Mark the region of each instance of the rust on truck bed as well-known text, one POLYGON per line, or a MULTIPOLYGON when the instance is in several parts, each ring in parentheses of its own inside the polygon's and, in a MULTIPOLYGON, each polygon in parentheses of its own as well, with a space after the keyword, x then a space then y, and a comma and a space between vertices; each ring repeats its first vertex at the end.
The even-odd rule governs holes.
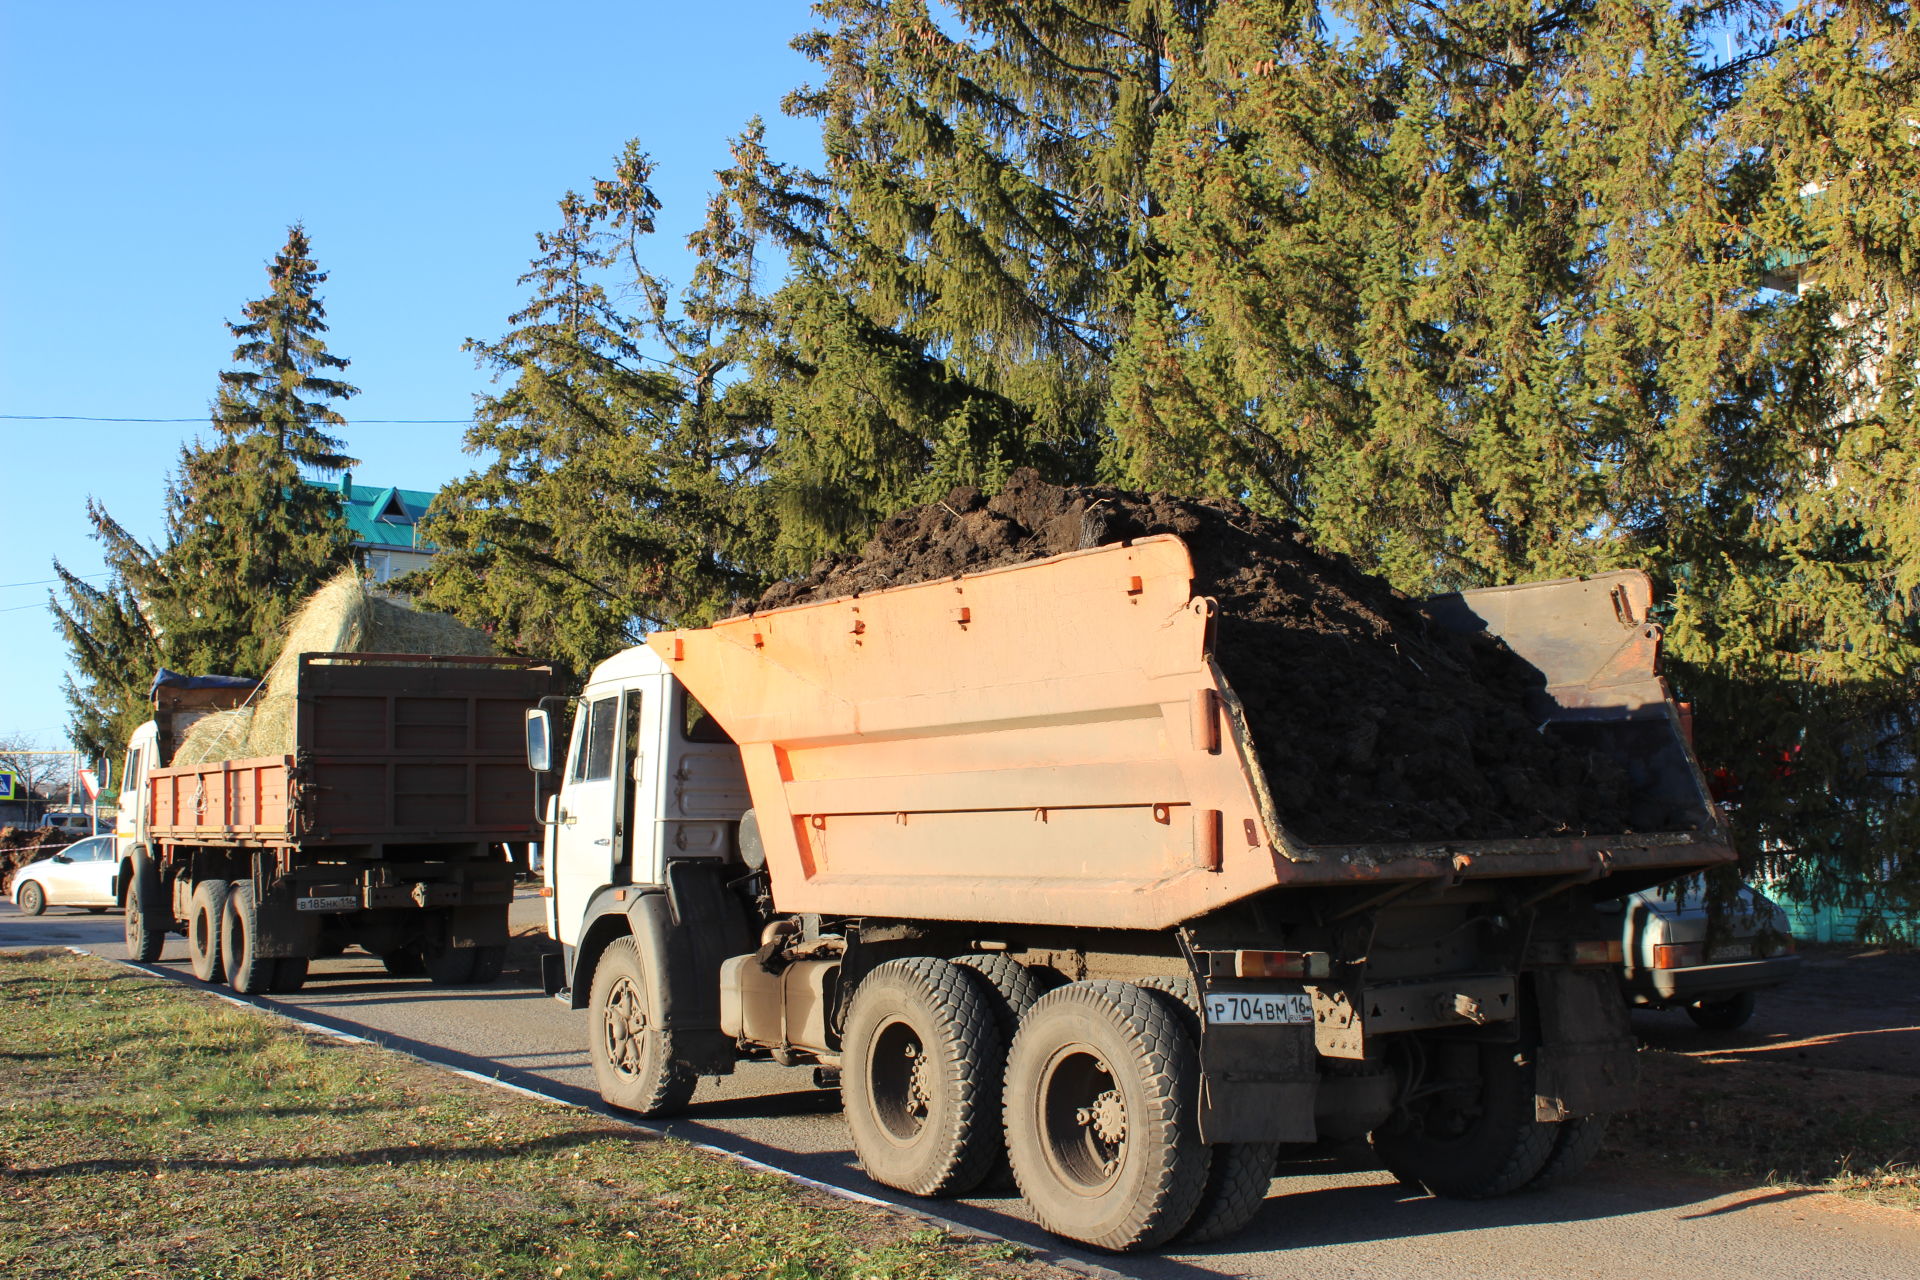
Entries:
POLYGON ((1732 858, 1656 668, 1658 632, 1645 619, 1651 592, 1645 574, 1625 573, 1443 598, 1433 603, 1437 624, 1494 631, 1543 672, 1541 731, 1586 736, 1596 747, 1624 753, 1646 829, 1520 839, 1339 846, 1309 844, 1287 828, 1240 705, 1213 655, 1213 600, 1193 595, 1194 562, 1180 537, 1161 535, 1001 568, 730 619, 708 628, 659 633, 647 641, 740 746, 780 911, 1166 929, 1276 886, 1541 878, 1572 884, 1635 869, 1695 867, 1732 858))
POLYGON ((532 777, 524 766, 524 711, 554 689, 552 668, 524 660, 396 654, 317 653, 302 655, 295 702, 294 754, 163 768, 149 774, 153 839, 178 844, 261 846, 298 842, 304 846, 521 842, 536 838, 532 777))

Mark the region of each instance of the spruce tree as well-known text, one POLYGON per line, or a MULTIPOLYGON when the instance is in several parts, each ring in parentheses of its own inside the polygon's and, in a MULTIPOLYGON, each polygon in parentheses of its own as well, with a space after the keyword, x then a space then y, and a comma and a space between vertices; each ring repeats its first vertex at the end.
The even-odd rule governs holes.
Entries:
POLYGON ((1902 6, 1678 8, 1636 0, 1594 0, 1546 9, 1521 0, 1415 8, 1363 0, 1328 6, 1241 0, 1216 12, 1200 71, 1177 85, 1179 127, 1160 131, 1153 173, 1170 286, 1164 303, 1140 307, 1116 365, 1113 425, 1137 479, 1235 496, 1306 521, 1319 539, 1420 592, 1641 564, 1657 574, 1669 598, 1672 677, 1699 702, 1702 755, 1739 778, 1736 824, 1746 854, 1815 853, 1795 864, 1831 895, 1906 866, 1914 834, 1913 413, 1911 344, 1913 139, 1895 104, 1915 102, 1911 24, 1902 6), (1758 17, 1739 58, 1708 57, 1708 34, 1740 13, 1758 17), (1770 287, 1793 261, 1813 287, 1792 298, 1770 287))
POLYGON ((510 649, 559 659, 579 674, 663 622, 705 622, 756 582, 741 552, 756 535, 752 505, 740 482, 757 457, 755 424, 741 422, 728 386, 735 312, 752 304, 752 242, 727 225, 720 205, 704 233, 705 258, 683 312, 674 306, 666 284, 640 264, 640 246, 655 227, 650 162, 636 142, 627 144, 611 179, 595 183, 591 199, 569 191, 560 202, 560 226, 538 237, 539 253, 520 281, 533 289, 530 303, 509 318, 514 328, 498 341, 467 343, 504 386, 479 400, 468 450, 493 455, 489 464, 443 490, 425 529, 442 551, 422 576, 403 584, 428 604, 489 628, 510 649), (624 298, 639 301, 638 316, 621 310, 624 298))
POLYGON ((162 583, 155 553, 128 532, 91 498, 86 511, 108 571, 108 583, 98 586, 72 573, 56 559, 53 566, 59 582, 59 591, 50 594, 50 607, 69 649, 72 671, 63 678, 64 691, 71 712, 69 742, 92 758, 117 758, 134 730, 151 715, 149 692, 154 671, 162 665, 160 644, 141 602, 162 583))
POLYGON ((286 620, 306 597, 350 558, 349 539, 334 489, 309 483, 309 476, 354 465, 324 428, 344 424, 328 402, 356 395, 356 389, 332 376, 348 362, 326 350, 324 310, 315 290, 327 277, 312 260, 306 231, 296 224, 269 267, 270 292, 244 306, 240 323, 229 323, 237 368, 222 372, 209 434, 183 446, 166 491, 163 537, 151 546, 134 537, 95 502, 87 507, 110 574, 106 586, 91 586, 55 563, 65 600, 53 603, 78 678, 68 680, 72 739, 87 750, 115 754, 148 713, 149 682, 160 665, 189 674, 222 673, 262 676, 278 653, 286 620))
POLYGON ((1105 452, 1106 368, 1137 296, 1158 290, 1146 166, 1177 60, 1191 57, 1207 4, 1102 0, 1079 6, 986 0, 938 12, 922 1, 838 0, 815 6, 823 25, 795 43, 822 67, 824 81, 790 96, 788 111, 819 120, 826 165, 817 175, 746 163, 733 176, 744 219, 793 254, 792 280, 775 301, 774 345, 758 368, 778 437, 771 467, 791 564, 840 543, 903 502, 927 499, 957 481, 993 485, 1015 466, 1034 465, 1056 479, 1092 479, 1105 452))
POLYGON ((184 446, 168 499, 165 588, 152 602, 172 659, 187 668, 261 675, 276 656, 285 622, 299 603, 350 559, 347 532, 337 493, 306 481, 354 465, 327 428, 346 425, 331 403, 356 395, 358 389, 335 377, 349 362, 327 350, 325 312, 316 290, 328 277, 315 266, 304 227, 296 224, 268 269, 271 291, 243 307, 241 322, 229 324, 237 367, 220 373, 210 441, 184 446))

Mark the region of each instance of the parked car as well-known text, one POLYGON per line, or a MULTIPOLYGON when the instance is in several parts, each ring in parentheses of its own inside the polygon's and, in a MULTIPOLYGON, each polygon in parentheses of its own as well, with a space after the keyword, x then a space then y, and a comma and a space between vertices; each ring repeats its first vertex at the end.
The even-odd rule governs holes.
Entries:
POLYGON ((1756 992, 1790 980, 1799 964, 1786 913, 1757 890, 1743 885, 1730 903, 1716 907, 1698 885, 1683 881, 1635 893, 1625 901, 1623 930, 1624 979, 1629 1001, 1635 1006, 1657 1009, 1684 1008, 1698 1027, 1727 1032, 1744 1025, 1754 1013, 1756 992))
POLYGON ((25 865, 15 873, 12 890, 13 903, 27 915, 39 915, 49 906, 79 907, 97 913, 117 905, 114 880, 118 867, 112 835, 99 835, 60 848, 47 857, 25 865))
MULTIPOLYGON (((93 836, 96 832, 91 816, 83 810, 53 810, 44 814, 39 824, 40 828, 57 830, 75 836, 93 836)), ((110 818, 102 817, 98 829, 100 833, 110 832, 113 828, 110 818)))

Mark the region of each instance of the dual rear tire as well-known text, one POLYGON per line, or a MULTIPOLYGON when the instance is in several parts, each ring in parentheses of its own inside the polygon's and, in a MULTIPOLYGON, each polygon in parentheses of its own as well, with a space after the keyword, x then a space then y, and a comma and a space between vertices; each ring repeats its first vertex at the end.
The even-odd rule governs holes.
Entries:
POLYGON ((229 985, 242 994, 287 994, 298 991, 306 979, 309 961, 307 957, 270 957, 260 954, 258 912, 252 882, 234 881, 227 896, 220 935, 220 956, 229 985))
POLYGON ((1270 1180, 1274 1151, 1269 1144, 1204 1145, 1198 1134, 1198 1045, 1178 997, 1122 982, 1078 982, 1048 990, 1041 976, 1004 957, 970 957, 954 962, 920 956, 883 963, 864 978, 853 995, 843 1042, 843 1091, 855 1151, 874 1180, 916 1195, 960 1195, 979 1185, 1002 1159, 1042 1225, 1057 1235, 1118 1252, 1154 1247, 1179 1237, 1198 1242, 1232 1233, 1257 1213, 1270 1180))

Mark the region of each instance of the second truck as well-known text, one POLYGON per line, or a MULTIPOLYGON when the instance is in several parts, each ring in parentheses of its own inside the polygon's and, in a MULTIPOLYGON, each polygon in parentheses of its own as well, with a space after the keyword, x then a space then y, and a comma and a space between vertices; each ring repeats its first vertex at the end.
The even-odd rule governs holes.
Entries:
POLYGON ((290 752, 183 763, 179 747, 196 721, 247 704, 258 681, 159 673, 151 691, 156 714, 131 739, 122 773, 117 894, 124 905, 127 952, 135 961, 155 960, 170 933, 185 934, 195 976, 249 993, 297 991, 312 960, 357 944, 383 958, 390 972, 451 984, 491 981, 505 961, 515 869, 512 851, 534 838, 534 786, 524 767, 522 737, 525 713, 552 689, 551 668, 517 659, 327 652, 297 654, 288 712, 290 752))

